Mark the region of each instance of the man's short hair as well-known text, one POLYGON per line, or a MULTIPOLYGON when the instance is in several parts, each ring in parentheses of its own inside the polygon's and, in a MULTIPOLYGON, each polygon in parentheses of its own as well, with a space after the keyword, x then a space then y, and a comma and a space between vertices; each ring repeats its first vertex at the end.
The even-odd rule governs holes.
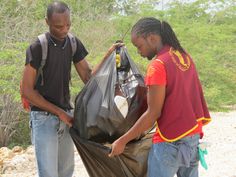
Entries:
POLYGON ((48 19, 50 19, 54 12, 55 13, 63 13, 67 11, 70 12, 70 10, 67 4, 63 2, 59 1, 56 1, 52 2, 52 3, 48 5, 47 10, 47 14, 46 14, 48 19))

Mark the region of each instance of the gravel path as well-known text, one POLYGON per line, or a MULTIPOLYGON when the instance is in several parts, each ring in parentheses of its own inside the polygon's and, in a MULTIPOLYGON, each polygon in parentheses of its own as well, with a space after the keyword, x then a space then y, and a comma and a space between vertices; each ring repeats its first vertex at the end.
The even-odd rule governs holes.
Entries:
POLYGON ((204 141, 209 142, 208 152, 208 156, 207 154, 206 159, 208 166, 208 171, 200 167, 200 177, 236 177, 236 112, 230 112, 228 113, 212 113, 211 116, 213 118, 212 122, 205 126, 204 131, 205 132, 204 141))
MULTIPOLYGON (((206 155, 206 159, 208 166, 208 170, 203 169, 201 166, 199 167, 200 171, 200 177, 236 177, 236 112, 231 112, 227 113, 210 113, 213 119, 211 123, 204 127, 205 136, 203 140, 209 144, 207 157, 206 155)), ((37 176, 34 153, 33 149, 30 145, 26 150, 22 150, 19 146, 12 150, 5 148, 0 148, 0 177, 35 177, 37 176)), ((89 177, 78 154, 75 149, 75 168, 74 177, 89 177)))

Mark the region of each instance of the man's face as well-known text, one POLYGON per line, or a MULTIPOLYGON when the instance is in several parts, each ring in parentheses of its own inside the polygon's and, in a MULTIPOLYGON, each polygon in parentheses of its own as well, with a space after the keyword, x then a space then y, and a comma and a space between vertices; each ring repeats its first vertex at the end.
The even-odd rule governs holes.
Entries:
POLYGON ((69 11, 65 11, 64 13, 53 13, 50 19, 46 19, 46 21, 49 27, 50 34, 54 37, 59 40, 64 40, 68 33, 71 25, 70 16, 70 15, 69 11))
POLYGON ((137 36, 136 34, 132 34, 131 36, 131 40, 133 44, 137 49, 139 54, 143 57, 145 57, 149 60, 151 60, 157 53, 156 47, 154 43, 153 43, 150 35, 146 37, 145 38, 141 36, 137 36))

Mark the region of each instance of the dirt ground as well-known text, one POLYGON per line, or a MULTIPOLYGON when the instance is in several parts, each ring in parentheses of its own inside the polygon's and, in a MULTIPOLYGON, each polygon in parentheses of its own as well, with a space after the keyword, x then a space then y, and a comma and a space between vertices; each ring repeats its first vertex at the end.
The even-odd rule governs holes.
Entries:
MULTIPOLYGON (((208 156, 207 154, 206 159, 208 166, 208 170, 203 169, 200 165, 199 169, 200 177, 236 177, 236 112, 220 113, 210 113, 213 119, 211 123, 204 127, 205 135, 203 141, 208 144, 207 151, 208 149, 208 156)), ((16 147, 11 150, 4 148, 0 148, 0 177, 36 177, 37 175, 34 152, 32 146, 31 146, 24 150, 20 147, 16 147)), ((74 177, 88 177, 86 170, 77 151, 75 149, 75 168, 74 177)))

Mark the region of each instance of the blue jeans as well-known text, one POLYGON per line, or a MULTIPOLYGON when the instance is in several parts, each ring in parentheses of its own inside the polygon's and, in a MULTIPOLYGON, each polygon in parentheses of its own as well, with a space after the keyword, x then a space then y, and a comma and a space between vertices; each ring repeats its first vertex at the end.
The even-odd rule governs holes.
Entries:
POLYGON ((74 145, 69 133, 69 127, 56 116, 48 113, 40 111, 31 111, 30 116, 30 120, 32 131, 32 144, 34 145, 37 162, 38 172, 39 177, 71 177, 73 173, 74 167, 74 145))
POLYGON ((199 137, 201 137, 197 134, 198 135, 189 136, 181 139, 177 141, 171 143, 165 142, 153 144, 150 150, 148 160, 148 177, 173 177, 176 173, 178 177, 198 177, 198 166, 199 160, 198 151, 199 137))

